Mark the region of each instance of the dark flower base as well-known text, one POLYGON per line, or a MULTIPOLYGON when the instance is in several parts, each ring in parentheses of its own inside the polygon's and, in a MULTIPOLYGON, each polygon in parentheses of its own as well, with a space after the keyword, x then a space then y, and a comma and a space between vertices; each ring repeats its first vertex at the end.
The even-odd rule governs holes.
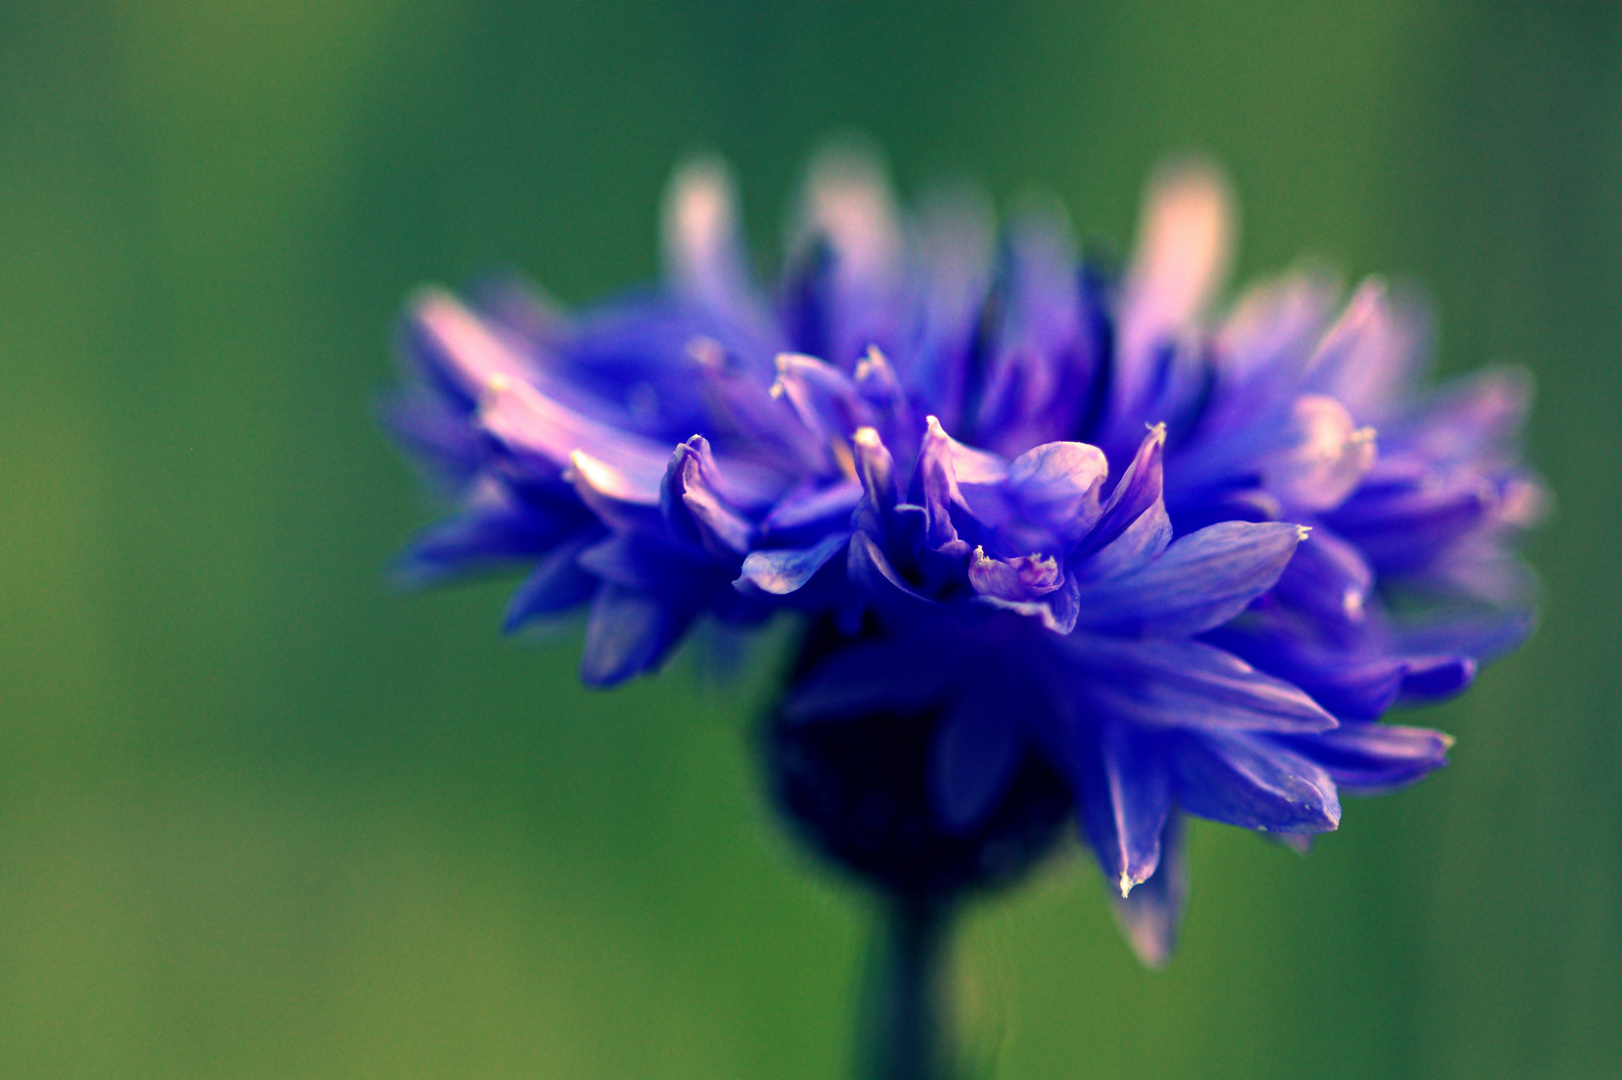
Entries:
MULTIPOLYGON (((761 745, 774 804, 804 842, 835 865, 898 899, 939 902, 1012 884, 1056 846, 1074 815, 1069 787, 1035 755, 1028 755, 999 804, 977 827, 957 832, 942 824, 931 803, 928 778, 929 756, 939 713, 933 710, 919 713, 866 715, 793 724, 776 712, 767 724, 761 745)), ((797 679, 846 641, 828 624, 819 622, 808 634, 795 670, 797 679)))

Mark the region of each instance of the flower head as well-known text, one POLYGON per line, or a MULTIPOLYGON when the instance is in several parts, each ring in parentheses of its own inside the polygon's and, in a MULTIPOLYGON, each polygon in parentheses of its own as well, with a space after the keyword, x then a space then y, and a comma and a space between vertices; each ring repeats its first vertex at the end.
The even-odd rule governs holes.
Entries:
MULTIPOLYGON (((944 837, 978 835, 1020 798, 1035 767, 1067 793, 1139 954, 1156 963, 1169 953, 1182 904, 1181 814, 1300 838, 1338 827, 1341 793, 1389 790, 1445 763, 1446 735, 1375 722, 1398 700, 1434 699, 1464 689, 1480 661, 1516 643, 1529 627, 1527 578, 1510 545, 1537 516, 1541 487, 1518 463, 1514 437, 1528 397, 1519 376, 1495 371, 1432 394, 1419 386, 1429 333, 1421 305, 1375 281, 1342 304, 1332 279, 1309 269, 1257 288, 1213 316, 1231 248, 1231 199, 1219 175, 1197 162, 1170 167, 1150 185, 1138 247, 1119 275, 1079 260, 1061 212, 1044 206, 1015 218, 998 237, 983 199, 958 192, 901 214, 872 160, 844 151, 818 159, 801 196, 783 280, 768 294, 753 283, 726 172, 706 161, 679 170, 666 197, 664 283, 570 317, 511 283, 489 290, 470 307, 437 290, 419 295, 405 319, 405 350, 418 377, 393 412, 395 430, 459 490, 461 513, 421 536, 404 565, 424 581, 500 559, 532 567, 508 608, 507 626, 589 603, 583 678, 607 685, 657 666, 698 617, 754 624, 785 608, 810 613, 821 627, 781 710, 786 731, 840 723, 852 731, 918 716, 927 827, 944 837)), ((837 816, 821 812, 824 846, 896 888, 944 888, 932 869, 886 876, 837 816)))

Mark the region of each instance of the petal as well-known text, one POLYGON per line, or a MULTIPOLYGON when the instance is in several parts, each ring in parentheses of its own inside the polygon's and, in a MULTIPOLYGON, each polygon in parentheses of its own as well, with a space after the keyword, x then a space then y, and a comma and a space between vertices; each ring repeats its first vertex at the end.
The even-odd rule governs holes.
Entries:
POLYGON ((660 533, 664 531, 664 520, 659 509, 661 484, 651 489, 645 487, 646 477, 637 472, 629 473, 610 463, 596 458, 581 449, 571 453, 569 467, 563 475, 573 486, 580 499, 603 523, 616 530, 660 533))
POLYGON ((988 815, 1014 776, 1023 742, 1021 730, 1025 717, 1019 715, 1018 705, 990 679, 975 679, 970 688, 942 718, 934 739, 930 760, 932 797, 936 811, 949 829, 962 832, 973 828, 988 815))
POLYGON ((784 352, 776 357, 777 377, 771 388, 772 396, 786 397, 804 425, 824 440, 849 437, 858 427, 872 424, 876 418, 872 408, 861 395, 855 382, 841 370, 815 357, 784 352))
POLYGON ((711 589, 725 582, 728 573, 712 561, 699 549, 672 543, 665 537, 640 532, 615 533, 581 550, 577 560, 582 567, 606 581, 630 587, 656 591, 662 595, 697 602, 711 589))
POLYGON ((968 577, 971 585, 979 595, 1019 602, 1034 600, 1055 590, 1062 580, 1059 566, 1053 558, 1034 555, 1007 559, 995 559, 985 556, 983 548, 977 547, 971 556, 968 568, 968 577))
POLYGON ((1301 527, 1283 523, 1228 522, 1210 526, 1173 542, 1154 561, 1124 576, 1082 586, 1079 625, 1152 635, 1178 637, 1198 634, 1228 621, 1276 582, 1305 533, 1301 527))
POLYGON ((587 626, 581 664, 581 679, 589 685, 603 687, 610 686, 658 665, 691 620, 691 614, 675 610, 649 592, 609 582, 601 587, 592 606, 587 626))
POLYGON ((1174 950, 1187 896, 1187 865, 1184 841, 1185 828, 1181 814, 1174 811, 1168 816, 1160 841, 1161 853, 1155 873, 1124 897, 1116 896, 1111 888, 1112 906, 1118 925, 1142 963, 1153 970, 1163 967, 1174 950))
POLYGON ((672 529, 685 539, 698 541, 718 559, 727 560, 743 557, 755 540, 756 527, 729 503, 720 492, 719 468, 705 439, 697 435, 678 446, 672 456, 661 489, 661 510, 672 529))
POLYGON ((1298 732, 1327 730, 1336 726, 1336 720, 1296 686, 1259 672, 1235 655, 1199 642, 1170 640, 1133 641, 1078 632, 1058 640, 1059 654, 1081 679, 1077 690, 1118 717, 1157 726, 1210 729, 1225 728, 1298 732))
POLYGON ((1416 292, 1391 290, 1383 280, 1373 277, 1361 284, 1308 360, 1308 386, 1336 399, 1361 416, 1376 417, 1387 416, 1401 394, 1414 382, 1431 351, 1433 335, 1427 303, 1416 292))
POLYGON ((533 364, 494 332, 475 314, 449 293, 433 287, 420 290, 407 304, 404 351, 424 364, 433 383, 471 406, 479 401, 493 381, 528 382, 534 374, 533 364))
POLYGON ((1178 803, 1191 813, 1221 822, 1264 831, 1303 833, 1330 831, 1339 826, 1340 808, 1335 785, 1327 770, 1261 735, 1236 731, 1208 731, 1180 733, 1172 758, 1178 803))
POLYGON ((1284 569, 1275 587, 1277 595, 1286 603, 1304 608, 1314 616, 1335 625, 1355 625, 1363 622, 1368 595, 1374 584, 1374 574, 1356 547, 1343 540, 1327 527, 1314 527, 1309 542, 1299 547, 1284 569))
POLYGON ((851 535, 847 567, 851 580, 864 588, 872 599, 893 602, 898 600, 909 604, 914 602, 933 605, 933 601, 922 595, 897 571, 888 557, 866 532, 858 531, 851 535))
POLYGON ((680 295, 692 300, 731 325, 761 335, 767 319, 749 280, 747 247, 743 239, 734 184, 724 164, 715 158, 691 160, 676 170, 666 190, 663 214, 663 241, 666 278, 680 295))
POLYGON ((1428 729, 1371 723, 1347 723, 1333 731, 1302 738, 1285 737, 1282 741, 1323 767, 1342 791, 1362 795, 1381 794, 1404 786, 1447 764, 1447 752, 1455 742, 1449 735, 1428 729))
POLYGON ((1148 360, 1160 344, 1187 331, 1213 298, 1226 275, 1230 261, 1236 213, 1227 181, 1212 165, 1197 161, 1184 161, 1163 168, 1149 186, 1144 198, 1138 239, 1123 289, 1118 371, 1113 400, 1129 408, 1140 400, 1148 381, 1148 360))
POLYGON ((1206 636, 1203 640, 1238 656, 1270 674, 1297 686, 1335 716, 1371 720, 1383 715, 1395 703, 1409 669, 1408 659, 1377 639, 1360 639, 1348 644, 1316 640, 1300 633, 1296 625, 1249 619, 1245 624, 1229 624, 1206 636))
POLYGON ((1326 510, 1341 504, 1367 474, 1375 459, 1375 429, 1358 426, 1342 403, 1322 395, 1308 394, 1295 399, 1281 433, 1288 441, 1287 447, 1267 455, 1262 467, 1265 485, 1289 507, 1312 511, 1326 510))
POLYGON ((1087 581, 1105 581, 1129 574, 1145 566, 1162 553, 1172 541, 1173 528, 1163 499, 1158 499, 1118 536, 1093 554, 1071 564, 1070 577, 1087 581))
POLYGON ((973 428, 997 449, 1014 451, 1076 430, 1092 402, 1093 371, 1098 361, 1077 265, 1074 241, 1065 212, 1054 202, 1029 207, 1014 219, 1007 230, 1002 271, 1001 317, 997 320, 973 428))
POLYGON ((1117 539, 1161 500, 1163 488, 1163 451, 1166 435, 1165 424, 1155 424, 1143 439, 1131 463, 1121 477, 1103 508, 1097 526, 1082 540, 1076 558, 1091 556, 1117 539))
POLYGON ((497 378, 487 389, 480 412, 480 421, 485 430, 520 462, 534 461, 562 469, 577 451, 609 466, 620 476, 625 493, 613 497, 657 505, 659 487, 671 453, 667 446, 591 419, 556 402, 528 384, 497 378))
POLYGON ((842 719, 887 712, 910 712, 927 708, 941 699, 957 673, 953 660, 962 660, 961 651, 950 639, 924 634, 901 638, 857 642, 840 648, 793 684, 784 707, 784 718, 792 723, 842 719))
POLYGON ((1008 466, 1006 486, 1011 496, 1023 512, 1022 517, 1060 535, 1067 543, 1073 543, 1092 529, 1101 516, 1100 491, 1109 470, 1103 452, 1096 447, 1077 442, 1051 442, 1036 447, 1018 456, 1008 466))
POLYGON ((503 633, 514 633, 533 618, 566 610, 584 603, 591 598, 598 586, 598 580, 579 565, 577 560, 580 553, 595 538, 589 535, 567 544, 561 545, 546 555, 510 599, 503 622, 503 633))
POLYGON ((903 371, 906 383, 917 390, 924 410, 942 416, 946 425, 954 428, 963 420, 959 414, 965 394, 969 366, 991 277, 996 231, 995 213, 991 200, 982 189, 956 186, 925 195, 916 215, 913 233, 917 254, 914 264, 921 280, 918 340, 903 371))
POLYGON ((1275 399, 1279 390, 1297 386, 1303 358, 1309 356, 1335 306, 1342 287, 1332 274, 1318 267, 1308 266, 1271 281, 1249 287, 1239 298, 1218 332, 1216 353, 1220 377, 1227 386, 1244 385, 1247 392, 1235 396, 1255 408, 1275 399))
POLYGON ((1171 809, 1171 786, 1159 737, 1130 724, 1106 719, 1082 737, 1076 772, 1080 788, 1083 831, 1106 876, 1124 897, 1154 874, 1161 856, 1161 836, 1171 809))
POLYGON ((798 591, 827 563, 846 547, 852 536, 848 530, 829 534, 813 547, 751 551, 744 559, 738 582, 747 582, 764 591, 776 595, 785 595, 798 591))
POLYGON ((902 252, 902 235, 892 193, 877 154, 856 144, 833 145, 817 155, 810 167, 802 198, 799 229, 802 243, 811 236, 824 239, 833 253, 839 278, 845 289, 874 288, 897 269, 902 252))
MULTIPOLYGON (((845 525, 863 495, 863 484, 856 480, 845 479, 831 484, 808 485, 788 495, 775 506, 762 522, 760 528, 762 537, 776 543, 789 543, 809 532, 818 535, 845 525)), ((862 457, 858 451, 858 467, 860 471, 862 457)), ((856 444, 860 448, 860 431, 856 444)))

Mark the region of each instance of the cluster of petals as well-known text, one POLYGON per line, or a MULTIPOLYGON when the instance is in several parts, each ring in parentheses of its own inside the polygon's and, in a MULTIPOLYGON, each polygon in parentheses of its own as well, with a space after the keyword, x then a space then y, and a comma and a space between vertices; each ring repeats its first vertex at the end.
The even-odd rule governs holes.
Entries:
POLYGON ((1529 579, 1512 546, 1543 505, 1539 482, 1518 464, 1517 434, 1529 394, 1519 374, 1495 369, 1435 391, 1422 386, 1430 336, 1423 304, 1375 280, 1344 296, 1333 276, 1308 268, 1251 289, 1214 315, 1232 244, 1232 202, 1219 173, 1199 163, 1174 164, 1150 183, 1137 245, 1119 272, 1080 259, 1061 211, 1032 205, 999 232, 982 196, 952 188, 903 213, 871 159, 840 150, 813 163, 788 238, 788 267, 771 293, 756 285, 727 174, 708 160, 679 169, 665 200, 663 283, 570 315, 514 281, 495 282, 466 303, 438 290, 417 295, 403 324, 412 381, 390 409, 394 431, 455 489, 460 512, 421 534, 402 564, 420 582, 504 561, 530 566, 507 611, 508 627, 589 604, 582 677, 605 686, 657 666, 698 618, 751 626, 786 608, 837 620, 850 640, 800 683, 785 710, 794 723, 844 722, 903 709, 939 711, 930 775, 936 810, 948 827, 968 828, 991 810, 1025 754, 1037 753, 1072 784, 1083 834, 1113 886, 1123 927, 1148 962, 1166 958, 1182 905, 1181 816, 1186 813, 1300 840, 1339 825, 1339 794, 1388 791, 1446 762, 1447 736, 1376 722, 1394 703, 1440 699, 1468 686, 1480 662, 1518 643, 1530 627, 1529 579))

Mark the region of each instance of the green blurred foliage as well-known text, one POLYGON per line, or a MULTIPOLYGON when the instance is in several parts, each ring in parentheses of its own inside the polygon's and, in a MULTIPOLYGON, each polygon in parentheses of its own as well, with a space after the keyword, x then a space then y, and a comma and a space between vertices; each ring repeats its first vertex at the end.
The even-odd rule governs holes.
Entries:
POLYGON ((1354 276, 1387 268, 1425 281, 1441 310, 1444 371, 1507 357, 1529 364, 1541 384, 1530 449, 1561 501, 1533 551, 1548 587, 1544 626, 1532 644, 1426 720, 1460 736, 1454 767, 1409 793, 1348 807, 1346 827, 1305 860, 1233 830, 1195 831, 1195 896, 1181 955, 1159 976, 1140 971, 1112 930, 1096 874, 1078 857, 974 917, 959 955, 976 1052, 1003 1077, 1607 1076, 1622 1056, 1622 741, 1617 728, 1622 282, 1622 26, 1615 6, 1469 4, 599 4, 389 0, 231 4, 16 1, 0 5, 0 704, 0 1077, 835 1077, 845 1074, 863 906, 790 850, 762 809, 747 743, 784 638, 765 643, 730 690, 687 657, 663 676, 604 696, 577 687, 574 634, 534 645, 498 639, 501 585, 404 598, 383 587, 381 569, 404 536, 434 513, 368 412, 393 375, 389 327, 407 289, 508 262, 578 303, 653 273, 657 195, 673 161, 692 148, 716 148, 736 164, 764 261, 803 156, 830 130, 860 129, 888 148, 904 189, 942 175, 982 176, 1005 204, 1030 186, 1058 193, 1085 234, 1127 241, 1143 176, 1167 152, 1199 147, 1230 166, 1246 211, 1242 274, 1270 272, 1317 251, 1354 276))

